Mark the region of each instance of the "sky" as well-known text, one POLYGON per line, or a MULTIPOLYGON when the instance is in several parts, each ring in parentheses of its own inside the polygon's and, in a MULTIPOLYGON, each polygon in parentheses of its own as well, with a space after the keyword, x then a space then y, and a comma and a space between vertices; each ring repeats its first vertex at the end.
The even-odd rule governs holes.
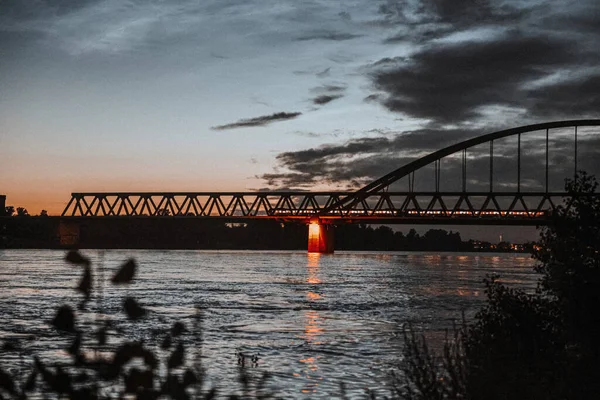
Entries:
MULTIPOLYGON (((55 215, 61 212, 73 191, 246 191, 289 188, 307 190, 353 190, 419 157, 450 144, 494 130, 553 120, 600 117, 600 4, 595 0, 561 1, 360 0, 337 1, 325 0, 217 0, 187 1, 39 0, 35 1, 0 0, 0 193, 7 194, 7 204, 26 207, 33 215, 44 209, 55 215)), ((570 157, 569 132, 557 132, 551 159, 554 184, 560 185, 563 178, 558 176, 570 157)), ((599 136, 582 132, 581 163, 592 172, 598 167, 599 136)), ((508 141, 497 145, 499 173, 511 181, 515 143, 508 141)), ((532 156, 540 147, 540 135, 529 144, 532 156)), ((470 179, 473 187, 486 185, 475 173, 470 179)), ((539 176, 523 183, 532 188, 539 186, 539 176)), ((539 163, 532 157, 525 170, 532 172, 539 163)), ((473 157, 473 171, 480 171, 476 150, 473 157)))

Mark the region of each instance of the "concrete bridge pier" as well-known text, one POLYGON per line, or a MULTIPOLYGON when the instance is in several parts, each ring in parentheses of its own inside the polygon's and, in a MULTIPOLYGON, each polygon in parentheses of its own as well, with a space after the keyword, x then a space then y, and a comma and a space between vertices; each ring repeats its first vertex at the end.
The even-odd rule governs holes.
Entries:
POLYGON ((330 224, 323 224, 320 220, 309 222, 308 239, 308 253, 316 252, 314 253, 332 254, 334 251, 334 226, 330 224))
POLYGON ((60 220, 58 227, 58 232, 59 242, 61 246, 75 246, 79 244, 80 234, 80 226, 78 222, 60 220))

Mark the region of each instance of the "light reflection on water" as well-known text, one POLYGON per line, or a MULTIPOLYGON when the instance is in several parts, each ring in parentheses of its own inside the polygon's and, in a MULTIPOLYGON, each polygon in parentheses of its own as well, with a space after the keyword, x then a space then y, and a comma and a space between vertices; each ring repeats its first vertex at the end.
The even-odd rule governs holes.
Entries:
MULTIPOLYGON (((79 324, 90 324, 99 318, 116 319, 118 328, 129 338, 143 340, 156 348, 164 336, 159 334, 178 318, 191 327, 197 304, 205 309, 203 356, 210 382, 223 388, 230 388, 237 377, 236 351, 259 355, 259 361, 252 373, 272 372, 271 386, 283 397, 324 398, 339 395, 339 383, 345 381, 348 393, 364 393, 364 388, 384 387, 390 367, 400 357, 402 348, 400 328, 406 322, 427 330, 434 339, 443 337, 443 331, 461 318, 462 311, 470 318, 484 299, 482 278, 491 273, 500 274, 504 282, 528 288, 534 288, 533 260, 526 255, 490 254, 339 252, 333 255, 297 252, 204 251, 108 251, 104 253, 105 278, 128 257, 136 257, 141 267, 135 284, 130 287, 104 286, 102 302, 91 302, 92 309, 80 316, 79 324), (134 325, 122 318, 121 303, 126 294, 135 297, 151 311, 146 322, 134 325)), ((20 338, 25 354, 38 354, 50 358, 66 358, 62 340, 47 324, 57 306, 64 303, 76 304, 80 297, 71 289, 77 285, 81 270, 64 264, 64 252, 47 250, 0 250, 0 338, 20 338)), ((98 264, 102 253, 89 250, 88 255, 98 264)), ((4 354, 5 361, 14 356, 4 354)))

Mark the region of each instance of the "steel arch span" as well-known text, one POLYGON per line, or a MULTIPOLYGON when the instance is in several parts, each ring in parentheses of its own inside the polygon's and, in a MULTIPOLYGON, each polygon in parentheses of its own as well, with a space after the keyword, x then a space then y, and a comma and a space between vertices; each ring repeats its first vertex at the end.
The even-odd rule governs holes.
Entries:
MULTIPOLYGON (((323 223, 380 223, 471 224, 544 225, 548 220, 549 213, 569 194, 549 189, 549 138, 558 129, 572 129, 574 142, 573 166, 562 165, 563 168, 571 167, 574 174, 578 168, 578 129, 584 127, 600 127, 600 118, 550 122, 513 128, 479 136, 444 148, 409 163, 372 182, 356 192, 307 192, 297 191, 275 192, 133 192, 73 193, 61 217, 88 218, 108 217, 163 218, 208 218, 236 222, 260 219, 308 222, 315 219, 323 223), (545 182, 536 190, 525 190, 521 183, 521 137, 533 132, 545 132, 545 148, 538 152, 543 161, 545 182), (516 137, 516 175, 510 191, 497 190, 494 184, 494 142, 507 137, 516 137), (469 176, 467 149, 489 142, 489 190, 468 191, 469 176), (462 187, 457 190, 440 191, 441 159, 455 155, 460 155, 462 187), (415 191, 415 173, 431 165, 434 167, 434 191, 415 191), (389 191, 390 185, 408 177, 408 191, 389 191)), ((600 196, 596 192, 590 196, 600 196)))

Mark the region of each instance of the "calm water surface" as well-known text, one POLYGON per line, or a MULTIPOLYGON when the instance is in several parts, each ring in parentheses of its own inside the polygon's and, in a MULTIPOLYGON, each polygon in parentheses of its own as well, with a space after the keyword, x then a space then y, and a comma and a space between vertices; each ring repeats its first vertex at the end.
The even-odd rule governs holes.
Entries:
MULTIPOLYGON (((482 280, 486 274, 498 273, 503 280, 522 287, 534 287, 536 278, 532 270, 534 262, 528 255, 498 254, 338 252, 333 255, 308 254, 304 252, 196 251, 84 251, 94 262, 96 275, 102 273, 106 280, 121 263, 131 257, 137 258, 140 268, 134 285, 115 288, 107 284, 101 301, 95 298, 78 322, 85 325, 99 318, 116 319, 118 328, 127 338, 141 339, 152 346, 158 346, 163 336, 156 333, 180 319, 191 327, 198 305, 204 309, 204 330, 203 362, 212 384, 224 388, 233 387, 237 374, 237 352, 258 356, 258 364, 247 368, 251 374, 272 373, 270 384, 283 397, 308 398, 325 398, 339 394, 339 383, 344 380, 349 393, 363 393, 365 388, 380 390, 387 384, 390 369, 402 353, 401 325, 408 322, 427 331, 431 337, 439 342, 444 330, 460 319, 462 311, 470 318, 484 299, 482 280), (122 317, 121 304, 124 296, 133 296, 151 312, 143 323, 132 324, 122 317)), ((0 338, 20 338, 24 354, 38 354, 54 360, 66 357, 59 337, 47 323, 59 305, 66 303, 76 305, 82 296, 72 290, 77 284, 82 270, 65 264, 63 251, 41 250, 0 250, 0 338)), ((29 362, 12 359, 16 366, 29 362)), ((193 341, 193 331, 186 338, 193 341)))

